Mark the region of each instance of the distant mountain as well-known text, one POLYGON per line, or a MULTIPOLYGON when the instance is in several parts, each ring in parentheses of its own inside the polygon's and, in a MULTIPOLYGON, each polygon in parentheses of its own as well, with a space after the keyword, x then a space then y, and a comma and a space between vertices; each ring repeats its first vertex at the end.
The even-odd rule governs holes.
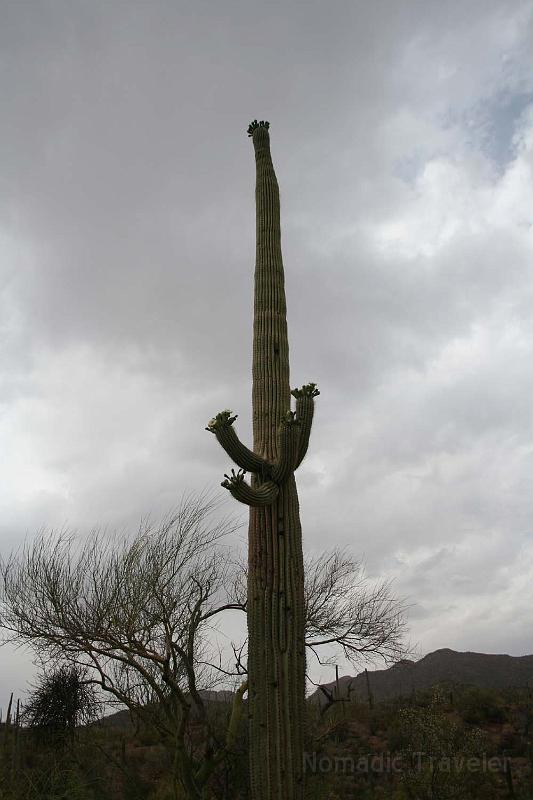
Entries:
MULTIPOLYGON (((533 654, 519 657, 468 652, 459 652, 444 648, 430 653, 418 661, 403 660, 386 669, 368 671, 371 691, 375 701, 409 695, 415 690, 428 689, 439 683, 461 684, 493 689, 533 686, 533 654)), ((339 677, 340 696, 346 696, 348 687, 351 683, 351 696, 360 700, 366 700, 368 696, 365 672, 354 676, 339 677)), ((123 710, 105 717, 99 724, 120 728, 132 728, 129 711, 123 710)), ((208 703, 230 702, 234 694, 228 690, 205 690, 200 693, 208 703)), ((323 692, 318 688, 310 697, 308 701, 323 704, 327 701, 323 692)), ((334 681, 323 686, 331 692, 335 685, 334 681)))
MULTIPOLYGON (((128 730, 133 728, 133 722, 129 710, 125 709, 110 714, 104 717, 96 724, 102 726, 110 727, 120 729, 128 730)), ((200 690, 199 694, 206 703, 230 702, 233 698, 234 694, 231 690, 200 690)))
MULTIPOLYGON (((430 653, 418 661, 402 660, 388 669, 368 671, 370 686, 374 699, 378 701, 390 698, 409 695, 414 690, 427 689, 439 683, 448 683, 472 685, 485 688, 525 687, 528 683, 533 686, 533 654, 519 657, 468 652, 458 652, 445 648, 430 653)), ((361 672, 356 677, 346 676, 339 678, 339 688, 341 696, 345 696, 351 683, 351 696, 363 700, 367 698, 367 685, 365 673, 361 672)), ((323 692, 318 688, 310 697, 310 701, 324 704, 327 700, 323 692)), ((335 681, 324 685, 327 690, 333 691, 335 681)))

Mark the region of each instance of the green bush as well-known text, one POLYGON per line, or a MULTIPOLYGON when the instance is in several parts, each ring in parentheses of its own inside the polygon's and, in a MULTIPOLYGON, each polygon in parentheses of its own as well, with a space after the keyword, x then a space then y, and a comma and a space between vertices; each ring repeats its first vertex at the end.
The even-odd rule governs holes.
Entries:
POLYGON ((458 700, 458 709, 464 721, 470 724, 477 725, 491 723, 502 724, 506 718, 505 710, 501 698, 494 690, 476 687, 472 687, 462 692, 458 700))

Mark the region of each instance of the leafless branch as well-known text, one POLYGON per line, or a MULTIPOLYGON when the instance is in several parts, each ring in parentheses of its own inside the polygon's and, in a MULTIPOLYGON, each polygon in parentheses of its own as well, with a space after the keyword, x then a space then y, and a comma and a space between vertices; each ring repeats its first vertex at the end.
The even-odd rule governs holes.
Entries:
POLYGON ((334 656, 321 660, 316 649, 327 645, 338 648, 349 662, 357 666, 363 658, 381 657, 388 664, 405 657, 406 649, 404 642, 407 606, 403 600, 396 598, 388 581, 371 584, 365 575, 361 562, 355 560, 344 550, 334 550, 327 555, 307 559, 305 568, 306 634, 306 644, 321 664, 334 664, 334 656))

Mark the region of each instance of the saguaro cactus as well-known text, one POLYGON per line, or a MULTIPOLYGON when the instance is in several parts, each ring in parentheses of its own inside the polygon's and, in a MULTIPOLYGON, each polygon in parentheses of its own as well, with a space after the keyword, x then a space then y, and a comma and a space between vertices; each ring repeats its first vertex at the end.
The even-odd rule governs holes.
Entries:
POLYGON ((303 736, 305 705, 305 629, 302 542, 298 499, 294 473, 307 452, 314 407, 314 397, 320 393, 313 382, 290 392, 286 306, 280 228, 279 190, 270 154, 269 123, 253 121, 248 130, 254 144, 256 167, 256 252, 254 306, 252 388, 253 451, 240 443, 233 426, 236 416, 229 410, 221 411, 207 426, 240 469, 226 476, 222 484, 238 500, 250 506, 247 615, 248 627, 248 689, 251 791, 253 800, 302 800, 304 789, 303 760, 303 736), (290 410, 291 394, 296 398, 296 412, 290 410), (244 481, 245 472, 251 472, 251 484, 244 481))

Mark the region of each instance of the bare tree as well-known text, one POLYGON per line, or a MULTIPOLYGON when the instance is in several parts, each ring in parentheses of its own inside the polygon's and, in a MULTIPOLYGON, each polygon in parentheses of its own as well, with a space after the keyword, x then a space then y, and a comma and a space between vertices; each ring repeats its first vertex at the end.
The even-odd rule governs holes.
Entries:
POLYGON ((67 662, 92 671, 92 681, 156 730, 172 752, 176 790, 179 783, 190 798, 201 798, 212 771, 232 750, 246 686, 244 681, 236 692, 226 736, 222 740, 213 727, 201 689, 214 685, 213 671, 208 668, 209 634, 212 619, 223 610, 242 606, 229 601, 226 590, 232 565, 220 541, 239 526, 229 518, 216 522, 211 518, 218 504, 210 498, 189 496, 159 527, 146 523, 132 540, 111 541, 96 533, 80 547, 72 536, 41 536, 36 542, 1 563, 2 591, 1 623, 8 633, 7 640, 30 643, 43 658, 67 662), (201 742, 191 740, 190 723, 192 716, 203 731, 201 742))
MULTIPOLYGON (((135 717, 155 729, 172 754, 176 787, 180 783, 189 798, 201 798, 212 774, 234 748, 247 682, 246 642, 234 645, 230 661, 215 651, 212 632, 223 611, 236 610, 246 612, 246 566, 232 559, 223 539, 241 525, 232 519, 214 520, 217 502, 204 496, 190 496, 160 525, 143 524, 135 536, 117 541, 96 533, 83 544, 69 534, 43 536, 0 563, 1 599, 0 623, 6 631, 6 640, 29 643, 44 662, 69 663, 90 672, 89 678, 118 703, 126 705, 135 717), (225 736, 220 734, 207 705, 205 690, 220 684, 221 674, 226 685, 230 677, 236 690, 225 736), (190 724, 193 720, 203 733, 193 739, 190 724)), ((359 563, 340 550, 327 555, 307 560, 305 596, 307 645, 316 655, 319 648, 338 648, 354 665, 362 656, 378 655, 389 661, 401 657, 406 606, 394 597, 388 582, 370 586, 359 563)), ((330 655, 320 663, 333 663, 330 655)))

